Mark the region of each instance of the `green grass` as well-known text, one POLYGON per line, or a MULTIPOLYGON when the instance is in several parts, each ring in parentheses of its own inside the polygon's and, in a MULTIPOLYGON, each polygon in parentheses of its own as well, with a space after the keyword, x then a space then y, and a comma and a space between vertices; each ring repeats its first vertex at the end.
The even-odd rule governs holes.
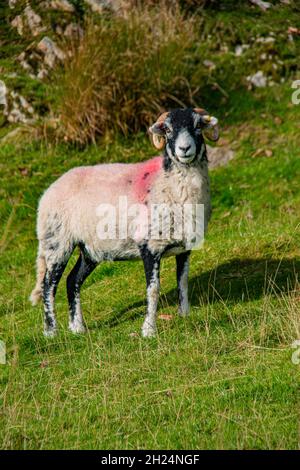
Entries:
POLYGON ((299 212, 300 208, 299 108, 289 105, 291 90, 286 86, 255 94, 247 93, 237 98, 227 119, 225 109, 219 107, 224 136, 236 150, 236 158, 225 168, 217 169, 211 174, 213 213, 204 249, 193 253, 190 278, 191 316, 185 320, 177 318, 174 259, 165 260, 162 265, 162 289, 159 313, 172 314, 171 321, 158 319, 158 337, 150 340, 141 339, 140 333, 145 307, 145 286, 142 266, 140 262, 104 263, 89 277, 82 290, 82 303, 89 334, 78 338, 67 331, 67 307, 64 276, 57 293, 57 313, 60 330, 56 339, 45 339, 42 334, 42 308, 32 308, 27 299, 35 279, 34 265, 37 245, 34 232, 37 202, 42 191, 63 172, 73 166, 113 160, 134 161, 144 159, 155 153, 142 134, 133 139, 105 143, 80 151, 64 147, 49 147, 38 145, 0 148, 1 185, 0 190, 0 338, 7 343, 7 365, 0 365, 0 448, 19 449, 65 448, 104 449, 112 448, 293 449, 298 449, 299 366, 292 364, 292 342, 299 338, 299 291, 298 277, 300 262, 299 212), (271 158, 250 156, 260 147, 274 150, 271 158), (238 102, 244 118, 235 116, 238 102), (277 115, 284 121, 280 126, 273 121, 277 115))

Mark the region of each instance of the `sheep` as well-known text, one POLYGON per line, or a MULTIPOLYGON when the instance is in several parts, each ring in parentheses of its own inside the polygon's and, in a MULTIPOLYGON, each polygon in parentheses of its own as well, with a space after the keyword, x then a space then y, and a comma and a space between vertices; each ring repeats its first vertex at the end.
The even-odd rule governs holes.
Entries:
POLYGON ((147 300, 147 310, 142 329, 142 336, 149 337, 156 335, 156 317, 160 283, 160 267, 161 257, 175 255, 179 305, 179 314, 184 317, 189 313, 188 290, 189 259, 195 237, 188 241, 185 232, 175 239, 173 235, 158 237, 149 236, 149 230, 155 228, 157 233, 159 222, 154 223, 150 217, 150 207, 168 206, 181 207, 185 204, 199 204, 204 206, 204 232, 207 227, 211 212, 209 182, 206 149, 203 134, 211 140, 218 140, 218 120, 201 108, 183 108, 163 113, 149 129, 154 146, 163 154, 147 161, 131 164, 116 163, 77 167, 64 174, 49 187, 43 195, 39 204, 37 222, 37 235, 39 243, 37 259, 37 283, 29 298, 34 306, 42 298, 44 306, 44 335, 53 337, 57 330, 54 306, 56 289, 70 257, 76 247, 80 248, 80 256, 67 279, 67 294, 69 306, 69 329, 74 333, 86 332, 80 304, 80 289, 84 281, 100 262, 107 260, 119 260, 142 259, 146 278, 147 300), (116 237, 116 228, 120 228, 120 220, 111 223, 120 199, 129 206, 138 206, 142 209, 139 213, 130 233, 116 237), (99 226, 99 217, 105 219, 110 231, 103 235, 103 224, 99 226))

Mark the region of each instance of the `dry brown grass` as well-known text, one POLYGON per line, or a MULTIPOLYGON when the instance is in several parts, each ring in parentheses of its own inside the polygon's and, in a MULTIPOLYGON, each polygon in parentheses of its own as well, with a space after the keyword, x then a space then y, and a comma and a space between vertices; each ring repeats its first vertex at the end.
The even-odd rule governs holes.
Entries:
POLYGON ((197 26, 193 17, 185 17, 178 7, 170 8, 166 5, 159 8, 136 8, 126 14, 126 18, 122 15, 111 18, 102 17, 97 23, 91 22, 87 25, 85 34, 79 45, 73 45, 72 53, 57 81, 58 99, 53 108, 54 114, 59 115, 61 122, 59 133, 65 140, 84 144, 89 141, 94 141, 98 135, 102 135, 111 130, 119 130, 126 135, 130 131, 136 131, 149 124, 164 108, 194 104, 193 97, 195 92, 190 85, 191 72, 195 70, 195 60, 192 55, 199 25, 199 16, 197 26))

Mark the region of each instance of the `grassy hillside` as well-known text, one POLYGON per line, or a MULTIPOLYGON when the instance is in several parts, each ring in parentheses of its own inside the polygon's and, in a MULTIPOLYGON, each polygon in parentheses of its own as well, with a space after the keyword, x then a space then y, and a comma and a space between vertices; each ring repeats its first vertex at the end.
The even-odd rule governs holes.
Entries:
MULTIPOLYGON (((45 29, 34 38, 26 31, 21 38, 9 23, 25 8, 26 0, 19 0, 14 10, 0 5, 0 74, 8 89, 22 94, 41 116, 34 126, 10 137, 11 144, 0 143, 0 338, 7 345, 7 365, 0 364, 0 448, 11 449, 79 448, 90 449, 183 448, 222 449, 299 449, 300 366, 292 363, 293 342, 300 339, 300 286, 299 281, 300 259, 300 158, 300 106, 291 104, 292 80, 299 78, 300 26, 298 1, 287 4, 274 0, 266 13, 246 2, 229 0, 200 2, 206 9, 197 11, 198 1, 180 2, 193 18, 178 10, 162 14, 138 9, 127 20, 121 17, 114 23, 108 14, 89 23, 90 15, 82 0, 71 0, 77 11, 71 14, 43 8, 42 2, 33 0, 29 3, 41 17, 45 29), (58 337, 46 340, 42 334, 42 307, 32 308, 27 298, 34 285, 36 252, 35 223, 38 199, 51 182, 68 169, 78 165, 112 161, 140 161, 156 154, 144 132, 132 134, 132 130, 145 129, 146 124, 159 109, 179 102, 204 106, 221 120, 220 146, 229 145, 236 153, 229 165, 211 172, 213 214, 204 248, 192 254, 190 281, 191 316, 186 319, 178 319, 174 259, 163 260, 159 314, 157 338, 145 340, 139 336, 145 310, 145 283, 141 262, 102 263, 88 279, 82 290, 82 305, 88 329, 87 336, 75 336, 67 331, 68 317, 65 284, 66 277, 76 259, 74 255, 59 286, 57 298, 58 337), (56 67, 45 80, 30 77, 16 58, 25 50, 28 57, 45 34, 66 50, 77 47, 57 31, 68 26, 71 18, 86 30, 81 48, 69 61, 56 67), (78 148, 57 142, 72 141, 84 142, 104 134, 96 145, 78 148), (263 71, 267 87, 257 88, 246 78, 263 71), (60 125, 48 132, 44 116, 61 117, 60 125), (103 64, 98 60, 99 46, 95 28, 103 27, 100 49, 103 64), (98 123, 100 108, 104 124, 98 123), (118 49, 112 38, 119 37, 118 49), (154 17, 156 29, 150 25, 154 17)), ((0 120, 0 137, 5 136, 13 127, 2 114, 0 120)))
MULTIPOLYGON (((14 107, 12 92, 22 95, 34 109, 35 124, 43 138, 46 133, 50 140, 76 142, 83 145, 103 135, 118 132, 125 135, 145 130, 151 121, 162 111, 174 106, 206 104, 209 109, 219 109, 221 103, 227 117, 241 121, 242 115, 239 111, 240 101, 233 96, 251 87, 251 78, 260 71, 267 85, 286 83, 299 71, 300 40, 299 29, 300 6, 298 1, 290 0, 288 4, 277 0, 272 0, 273 7, 264 12, 247 0, 191 0, 179 3, 181 7, 176 8, 174 0, 143 2, 128 0, 120 2, 125 8, 117 16, 107 11, 101 15, 93 14, 84 0, 70 0, 75 9, 73 13, 46 7, 41 0, 30 0, 30 6, 41 19, 40 27, 33 35, 24 16, 25 0, 18 0, 11 10, 4 1, 0 6, 0 79, 4 81, 8 91, 8 106, 10 113, 14 107), (66 54, 63 61, 58 60, 50 67, 39 45, 46 35, 66 54), (12 25, 18 14, 25 25, 21 37, 12 25), (82 37, 66 35, 68 26, 82 30, 82 37), (38 77, 42 70, 46 73, 43 79, 38 77), (232 105, 237 106, 233 114, 232 105)), ((0 139, 13 127, 2 114, 0 108, 0 139)), ((21 106, 27 117, 33 117, 21 106)))
POLYGON ((88 279, 82 290, 82 302, 88 329, 87 336, 76 337, 67 332, 67 308, 64 276, 58 290, 57 310, 60 332, 56 339, 45 339, 42 334, 42 311, 31 307, 27 299, 33 285, 36 244, 34 231, 37 201, 42 191, 59 175, 75 165, 117 160, 136 161, 154 154, 149 142, 142 134, 131 140, 120 139, 78 151, 62 146, 54 148, 39 144, 24 147, 6 146, 0 148, 1 185, 0 190, 0 338, 7 342, 8 364, 0 366, 0 447, 13 449, 52 448, 153 448, 298 449, 299 366, 292 364, 292 342, 299 338, 299 286, 298 282, 300 245, 299 220, 300 204, 299 107, 291 105, 291 89, 289 83, 252 93, 246 91, 232 98, 230 116, 226 119, 226 106, 219 105, 223 130, 221 144, 229 140, 236 150, 236 158, 225 168, 215 170, 211 175, 213 215, 204 248, 192 255, 190 288, 192 309, 191 316, 185 320, 177 318, 174 259, 165 260, 162 265, 162 290, 159 313, 172 315, 170 320, 159 319, 157 339, 143 340, 139 334, 145 307, 144 271, 140 262, 103 263, 88 279))

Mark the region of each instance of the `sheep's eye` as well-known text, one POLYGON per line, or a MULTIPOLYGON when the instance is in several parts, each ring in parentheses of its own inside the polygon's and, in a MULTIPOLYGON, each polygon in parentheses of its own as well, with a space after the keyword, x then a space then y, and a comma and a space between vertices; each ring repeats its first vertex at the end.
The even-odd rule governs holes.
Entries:
POLYGON ((172 131, 170 131, 172 130, 168 127, 167 126, 165 130, 166 134, 170 135, 172 131))

